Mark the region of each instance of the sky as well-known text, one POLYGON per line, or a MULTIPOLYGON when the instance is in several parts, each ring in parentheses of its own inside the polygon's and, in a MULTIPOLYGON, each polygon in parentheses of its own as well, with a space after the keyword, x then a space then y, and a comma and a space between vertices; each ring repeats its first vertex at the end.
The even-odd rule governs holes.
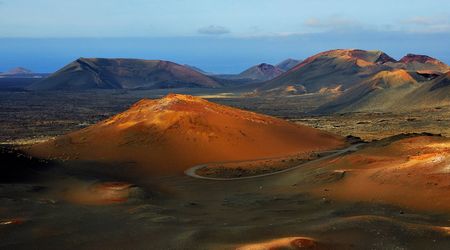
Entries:
POLYGON ((16 66, 23 66, 39 72, 51 72, 80 57, 124 57, 171 60, 183 64, 191 64, 209 71, 220 73, 236 73, 254 64, 265 62, 276 63, 288 57, 302 59, 324 50, 339 48, 355 48, 381 50, 397 58, 407 53, 428 54, 450 64, 450 0, 369 0, 161 0, 0 0, 0 72, 16 66))

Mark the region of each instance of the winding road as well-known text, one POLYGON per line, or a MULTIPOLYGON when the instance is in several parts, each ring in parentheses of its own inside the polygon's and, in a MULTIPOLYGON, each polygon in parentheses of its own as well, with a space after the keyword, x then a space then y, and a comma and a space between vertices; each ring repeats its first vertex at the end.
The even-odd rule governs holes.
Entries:
POLYGON ((359 146, 366 144, 364 143, 359 143, 350 146, 344 149, 338 150, 334 153, 299 165, 293 167, 278 171, 264 174, 249 176, 244 177, 228 178, 218 178, 201 176, 195 173, 200 169, 208 166, 208 164, 197 165, 186 170, 184 173, 188 176, 195 178, 207 180, 222 181, 228 181, 237 180, 250 179, 264 177, 278 174, 286 172, 297 169, 309 164, 312 164, 332 158, 336 157, 349 152, 353 152, 357 151, 359 146))

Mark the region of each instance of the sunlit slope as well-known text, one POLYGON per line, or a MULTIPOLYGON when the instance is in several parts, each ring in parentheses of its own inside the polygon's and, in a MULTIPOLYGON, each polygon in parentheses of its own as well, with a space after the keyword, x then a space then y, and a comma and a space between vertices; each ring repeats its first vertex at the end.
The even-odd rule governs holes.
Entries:
POLYGON ((54 157, 66 159, 76 159, 113 162, 135 162, 147 171, 154 172, 179 173, 191 166, 202 163, 223 161, 246 160, 289 155, 304 152, 327 150, 341 147, 345 145, 344 139, 338 136, 312 128, 298 125, 279 119, 212 103, 197 97, 172 94, 158 100, 141 100, 126 111, 100 123, 41 144, 37 144, 30 149, 31 153, 43 157, 54 157))

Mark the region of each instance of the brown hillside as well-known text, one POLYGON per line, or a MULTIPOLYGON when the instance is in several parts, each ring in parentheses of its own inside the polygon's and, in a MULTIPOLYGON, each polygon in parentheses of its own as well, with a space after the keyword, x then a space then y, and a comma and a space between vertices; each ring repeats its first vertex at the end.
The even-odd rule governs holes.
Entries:
POLYGON ((212 103, 197 97, 171 94, 162 99, 154 100, 141 100, 126 111, 100 123, 41 144, 31 147, 30 152, 35 155, 47 158, 51 157, 112 162, 135 162, 143 169, 149 172, 160 173, 180 173, 184 170, 196 164, 221 161, 247 160, 288 155, 307 152, 334 149, 345 145, 344 138, 308 127, 298 125, 279 119, 212 103))

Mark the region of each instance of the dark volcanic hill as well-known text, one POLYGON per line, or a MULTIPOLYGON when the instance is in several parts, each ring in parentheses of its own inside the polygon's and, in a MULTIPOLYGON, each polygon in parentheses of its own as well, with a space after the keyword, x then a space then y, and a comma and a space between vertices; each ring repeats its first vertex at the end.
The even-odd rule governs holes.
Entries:
POLYGON ((298 60, 297 60, 289 58, 277 64, 276 67, 277 67, 285 71, 287 71, 291 69, 297 65, 302 61, 298 60))
POLYGON ((266 81, 266 80, 270 80, 280 75, 285 71, 273 65, 272 65, 264 63, 257 65, 250 68, 244 71, 238 75, 240 78, 243 78, 266 81))
POLYGON ((81 58, 64 67, 45 79, 36 83, 31 85, 28 89, 35 90, 76 90, 99 89, 150 89, 167 88, 190 87, 204 87, 213 88, 222 86, 218 82, 211 78, 187 67, 167 61, 155 60, 125 59, 82 58, 81 58))
POLYGON ((261 86, 261 90, 270 90, 292 86, 304 89, 308 92, 317 92, 324 88, 335 88, 340 86, 344 90, 359 83, 364 80, 369 78, 380 71, 389 69, 389 67, 382 65, 388 62, 395 62, 397 61, 381 51, 369 51, 350 49, 348 50, 335 50, 323 52, 308 58, 287 72, 276 78, 267 82, 261 86))

